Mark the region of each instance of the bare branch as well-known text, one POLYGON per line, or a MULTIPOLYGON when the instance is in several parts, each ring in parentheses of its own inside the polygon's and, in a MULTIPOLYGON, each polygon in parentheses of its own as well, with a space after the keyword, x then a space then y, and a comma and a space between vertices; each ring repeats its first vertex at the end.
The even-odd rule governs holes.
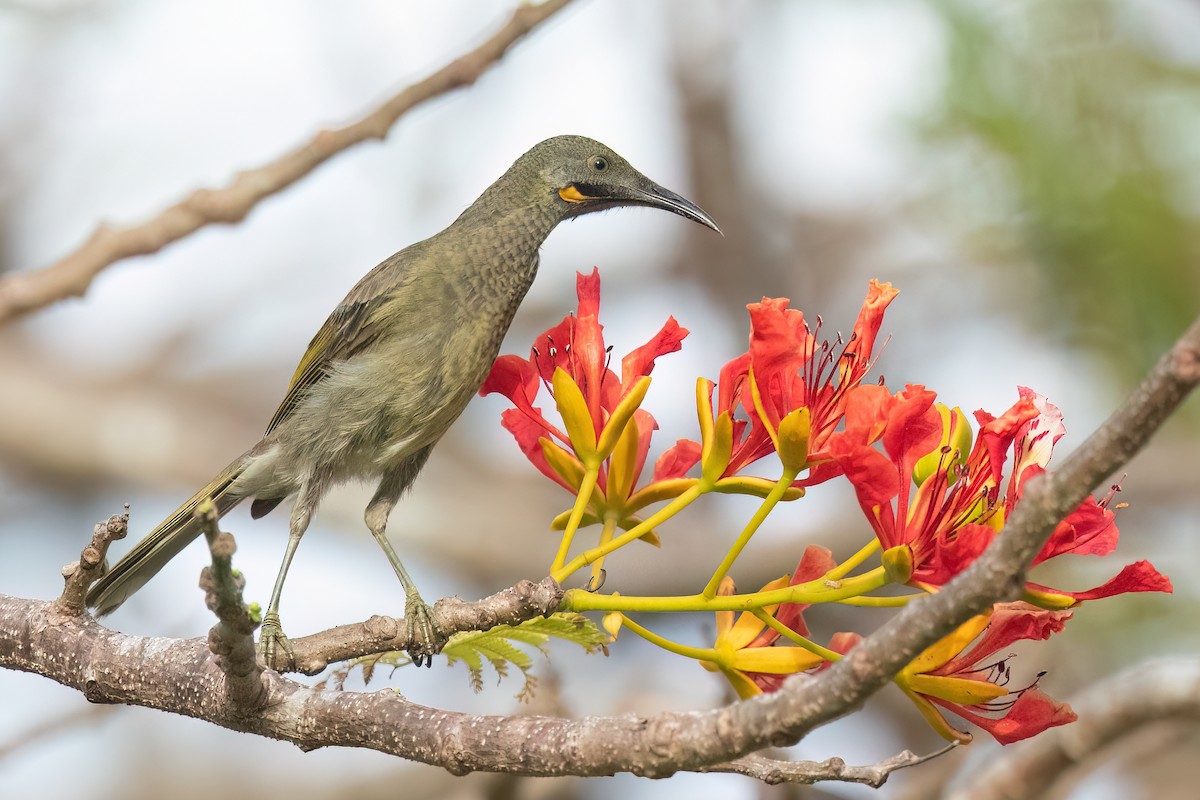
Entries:
POLYGON ((266 699, 266 688, 262 680, 263 667, 258 663, 253 634, 259 622, 252 618, 241 596, 246 579, 232 569, 232 557, 236 550, 236 544, 231 534, 219 530, 216 506, 210 499, 197 508, 196 514, 201 519, 205 536, 210 549, 212 564, 201 572, 200 587, 205 590, 207 607, 218 617, 218 623, 209 631, 208 646, 226 677, 224 692, 230 701, 248 708, 258 708, 266 699))
POLYGON ((772 785, 783 783, 810 784, 822 781, 835 781, 865 784, 875 788, 882 786, 893 772, 930 761, 956 748, 957 743, 953 743, 924 756, 918 756, 907 750, 876 764, 867 766, 849 766, 841 758, 832 758, 822 762, 803 761, 794 762, 769 758, 757 755, 749 755, 731 762, 699 770, 703 772, 718 772, 742 774, 772 785))
POLYGON ((109 265, 126 258, 154 253, 212 223, 238 223, 265 198, 282 191, 334 156, 355 145, 371 139, 383 139, 400 117, 417 105, 458 88, 471 85, 525 35, 568 4, 571 0, 546 0, 538 5, 521 3, 510 18, 489 40, 418 82, 406 88, 361 119, 342 128, 318 132, 310 141, 267 165, 238 173, 230 184, 220 189, 199 189, 146 222, 124 229, 102 224, 80 248, 43 269, 12 274, 0 279, 0 324, 69 297, 83 295, 94 278, 109 265))
POLYGON ((1071 769, 1084 764, 1104 752, 1113 742, 1138 732, 1151 724, 1182 720, 1193 722, 1200 720, 1200 662, 1195 659, 1165 659, 1138 665, 1091 687, 1071 702, 1079 717, 1076 723, 1046 732, 1016 748, 993 755, 984 769, 971 784, 957 787, 950 800, 1002 800, 1042 796, 1071 769))
POLYGON ((65 565, 62 570, 65 583, 63 591, 55 603, 56 610, 60 613, 72 616, 82 615, 86 610, 86 594, 90 585, 102 575, 105 570, 105 560, 108 548, 112 542, 124 538, 127 534, 129 517, 127 505, 126 510, 122 515, 113 516, 105 522, 95 524, 91 542, 82 551, 80 560, 65 565))

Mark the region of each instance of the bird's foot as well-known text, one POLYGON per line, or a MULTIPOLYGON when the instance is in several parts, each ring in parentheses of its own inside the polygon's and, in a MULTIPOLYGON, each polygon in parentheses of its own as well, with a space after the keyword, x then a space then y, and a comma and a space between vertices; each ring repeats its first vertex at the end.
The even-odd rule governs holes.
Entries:
POLYGON ((414 591, 407 595, 405 614, 406 632, 409 642, 407 652, 415 666, 432 666, 433 657, 439 653, 445 645, 447 640, 436 628, 433 623, 432 608, 414 591))
POLYGON ((276 665, 276 657, 281 653, 286 656, 285 668, 292 669, 295 665, 295 654, 291 642, 282 630, 278 612, 268 611, 264 616, 260 632, 259 649, 266 666, 271 669, 278 669, 276 665))

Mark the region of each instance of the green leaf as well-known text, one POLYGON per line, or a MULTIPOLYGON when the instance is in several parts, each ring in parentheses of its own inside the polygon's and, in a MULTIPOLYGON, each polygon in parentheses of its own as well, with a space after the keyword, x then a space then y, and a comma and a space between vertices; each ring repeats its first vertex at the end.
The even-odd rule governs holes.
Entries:
MULTIPOLYGON (((520 671, 524 679, 523 686, 515 697, 525 702, 531 697, 537 682, 531 671, 534 664, 534 656, 521 647, 533 648, 548 657, 546 645, 552 638, 577 644, 590 654, 602 650, 608 639, 608 635, 586 617, 574 612, 560 612, 547 617, 529 620, 518 626, 498 626, 488 631, 459 633, 452 637, 442 651, 450 665, 460 662, 467 666, 469 683, 475 692, 482 692, 485 661, 497 673, 497 684, 508 676, 513 667, 520 671)), ((351 660, 338 668, 314 688, 321 690, 330 685, 340 690, 354 667, 362 667, 364 682, 370 682, 378 665, 392 666, 394 670, 412 663, 410 657, 402 651, 394 651, 351 660)))

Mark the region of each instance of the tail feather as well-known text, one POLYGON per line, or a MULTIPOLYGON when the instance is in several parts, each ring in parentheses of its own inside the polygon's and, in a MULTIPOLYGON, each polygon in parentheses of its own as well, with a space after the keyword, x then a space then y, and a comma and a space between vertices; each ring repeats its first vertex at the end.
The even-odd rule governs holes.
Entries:
POLYGON ((113 611, 146 583, 201 532, 201 525, 194 515, 197 508, 204 500, 213 499, 219 515, 224 515, 244 498, 232 492, 233 484, 244 468, 245 457, 241 457, 230 465, 146 536, 107 573, 91 587, 87 596, 87 605, 96 609, 97 616, 103 616, 113 611))

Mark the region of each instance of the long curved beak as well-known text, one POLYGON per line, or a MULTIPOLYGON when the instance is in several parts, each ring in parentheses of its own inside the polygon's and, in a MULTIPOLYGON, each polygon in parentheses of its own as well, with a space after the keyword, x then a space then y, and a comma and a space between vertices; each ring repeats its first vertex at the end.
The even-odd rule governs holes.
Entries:
POLYGON ((720 229, 711 216, 697 205, 683 197, 647 179, 645 185, 638 187, 624 187, 628 195, 626 202, 658 208, 675 214, 705 226, 720 234, 720 229))

